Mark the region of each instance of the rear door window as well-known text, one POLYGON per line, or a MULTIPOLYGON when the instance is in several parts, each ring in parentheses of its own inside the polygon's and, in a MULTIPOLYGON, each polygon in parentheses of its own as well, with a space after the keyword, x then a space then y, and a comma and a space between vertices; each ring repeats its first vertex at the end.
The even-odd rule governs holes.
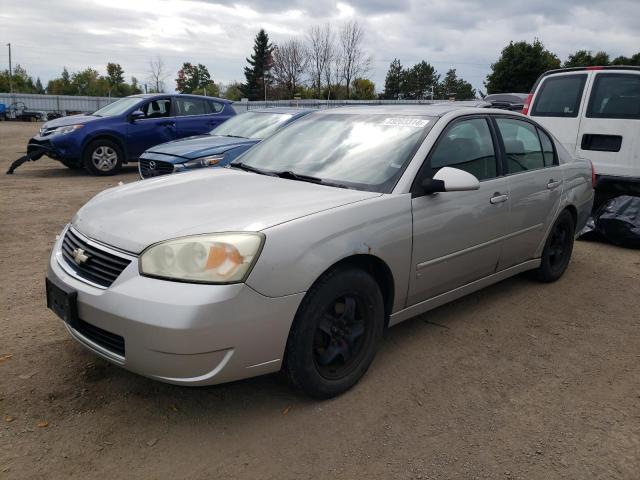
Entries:
POLYGON ((557 163, 555 159, 555 152, 552 140, 550 138, 546 133, 539 129, 537 129, 541 143, 544 159, 544 166, 548 167, 552 166, 557 163))
POLYGON ((587 76, 586 74, 580 74, 578 75, 565 75, 546 78, 542 83, 534 104, 531 114, 532 116, 561 117, 577 117, 587 76))
POLYGON ((486 119, 482 118, 471 119, 459 121, 453 124, 439 140, 431 156, 431 172, 433 176, 441 168, 447 166, 463 170, 473 175, 481 181, 497 177, 497 161, 493 145, 492 135, 486 119))
POLYGON ((224 106, 222 103, 211 100, 207 100, 207 104, 209 108, 209 113, 217 113, 221 112, 224 108, 224 106))
POLYGON ((503 140, 507 162, 507 171, 511 174, 526 171, 540 169, 545 167, 545 161, 539 137, 536 128, 528 122, 507 118, 496 118, 498 129, 503 140))
POLYGON ((203 115, 208 113, 207 110, 206 104, 204 99, 192 98, 188 97, 188 98, 179 97, 176 99, 177 111, 177 116, 184 116, 203 115))
POLYGON ((628 74, 614 74, 600 73, 596 75, 589 102, 587 113, 587 117, 602 118, 640 119, 640 75, 628 74))

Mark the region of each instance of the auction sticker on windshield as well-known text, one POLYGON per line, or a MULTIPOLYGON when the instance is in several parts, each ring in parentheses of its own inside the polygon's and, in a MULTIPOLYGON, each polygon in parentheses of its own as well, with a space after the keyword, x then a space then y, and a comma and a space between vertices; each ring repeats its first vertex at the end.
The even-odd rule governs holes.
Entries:
POLYGON ((387 126, 396 126, 409 127, 420 128, 424 127, 428 124, 429 120, 424 119, 410 118, 403 118, 386 118, 382 123, 382 125, 387 126))

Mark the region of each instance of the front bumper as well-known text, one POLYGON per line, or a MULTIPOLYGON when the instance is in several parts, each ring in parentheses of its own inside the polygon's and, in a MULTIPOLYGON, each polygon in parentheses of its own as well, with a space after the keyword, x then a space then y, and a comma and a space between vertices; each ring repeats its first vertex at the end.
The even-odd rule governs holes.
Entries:
POLYGON ((28 140, 27 153, 34 161, 45 155, 56 160, 79 161, 81 156, 81 148, 71 136, 57 136, 49 135, 44 137, 37 135, 28 140))
POLYGON ((261 295, 245 284, 221 285, 201 285, 167 281, 139 276, 137 261, 132 262, 120 275, 111 286, 105 289, 90 285, 60 266, 65 260, 59 255, 64 231, 54 246, 47 275, 51 282, 76 290, 78 317, 85 322, 124 339, 124 355, 119 354, 65 323, 70 334, 81 344, 103 358, 136 373, 165 382, 184 385, 208 385, 242 379, 279 370, 292 321, 304 293, 274 298, 261 295))

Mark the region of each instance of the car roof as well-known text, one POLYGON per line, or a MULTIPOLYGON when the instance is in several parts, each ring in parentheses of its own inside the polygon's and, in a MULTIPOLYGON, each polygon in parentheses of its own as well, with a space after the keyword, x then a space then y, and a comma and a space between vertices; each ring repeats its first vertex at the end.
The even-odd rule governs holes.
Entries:
POLYGON ((200 98, 204 98, 217 101, 228 104, 233 103, 226 99, 221 98, 217 97, 197 95, 190 94, 172 93, 153 93, 151 94, 142 94, 130 95, 130 97, 139 98, 147 98, 168 97, 166 96, 173 97, 181 97, 200 98))
POLYGON ((640 71, 640 66, 618 65, 610 65, 606 66, 595 66, 575 67, 571 67, 549 70, 540 75, 532 87, 531 92, 533 95, 543 78, 556 74, 568 73, 575 72, 598 71, 640 71))
POLYGON ((265 113, 284 114, 292 114, 292 115, 305 113, 310 113, 317 110, 315 109, 308 109, 289 107, 274 107, 272 108, 266 107, 264 108, 252 109, 247 112, 265 113))
POLYGON ((394 104, 352 105, 319 111, 319 114, 329 114, 333 113, 346 114, 390 114, 413 116, 428 116, 439 117, 453 111, 473 108, 477 109, 480 108, 484 109, 490 107, 490 103, 482 101, 455 101, 429 104, 394 104))

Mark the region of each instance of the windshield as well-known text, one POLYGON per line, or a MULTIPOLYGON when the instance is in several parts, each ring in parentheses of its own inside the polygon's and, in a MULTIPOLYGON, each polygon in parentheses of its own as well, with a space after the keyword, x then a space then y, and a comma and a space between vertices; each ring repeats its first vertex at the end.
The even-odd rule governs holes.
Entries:
POLYGON ((140 103, 143 99, 139 97, 127 97, 116 101, 94 112, 92 115, 101 117, 116 116, 124 113, 132 107, 138 103, 140 103))
POLYGON ((380 192, 387 192, 392 189, 421 140, 435 122, 435 118, 423 116, 407 116, 391 114, 311 114, 295 122, 277 134, 246 152, 239 161, 242 165, 268 172, 291 172, 295 174, 315 177, 328 183, 341 184, 357 189, 380 192))
POLYGON ((247 112, 242 114, 234 116, 217 127, 210 132, 213 135, 227 136, 248 138, 263 139, 271 135, 284 123, 292 117, 292 114, 253 112, 247 112))

